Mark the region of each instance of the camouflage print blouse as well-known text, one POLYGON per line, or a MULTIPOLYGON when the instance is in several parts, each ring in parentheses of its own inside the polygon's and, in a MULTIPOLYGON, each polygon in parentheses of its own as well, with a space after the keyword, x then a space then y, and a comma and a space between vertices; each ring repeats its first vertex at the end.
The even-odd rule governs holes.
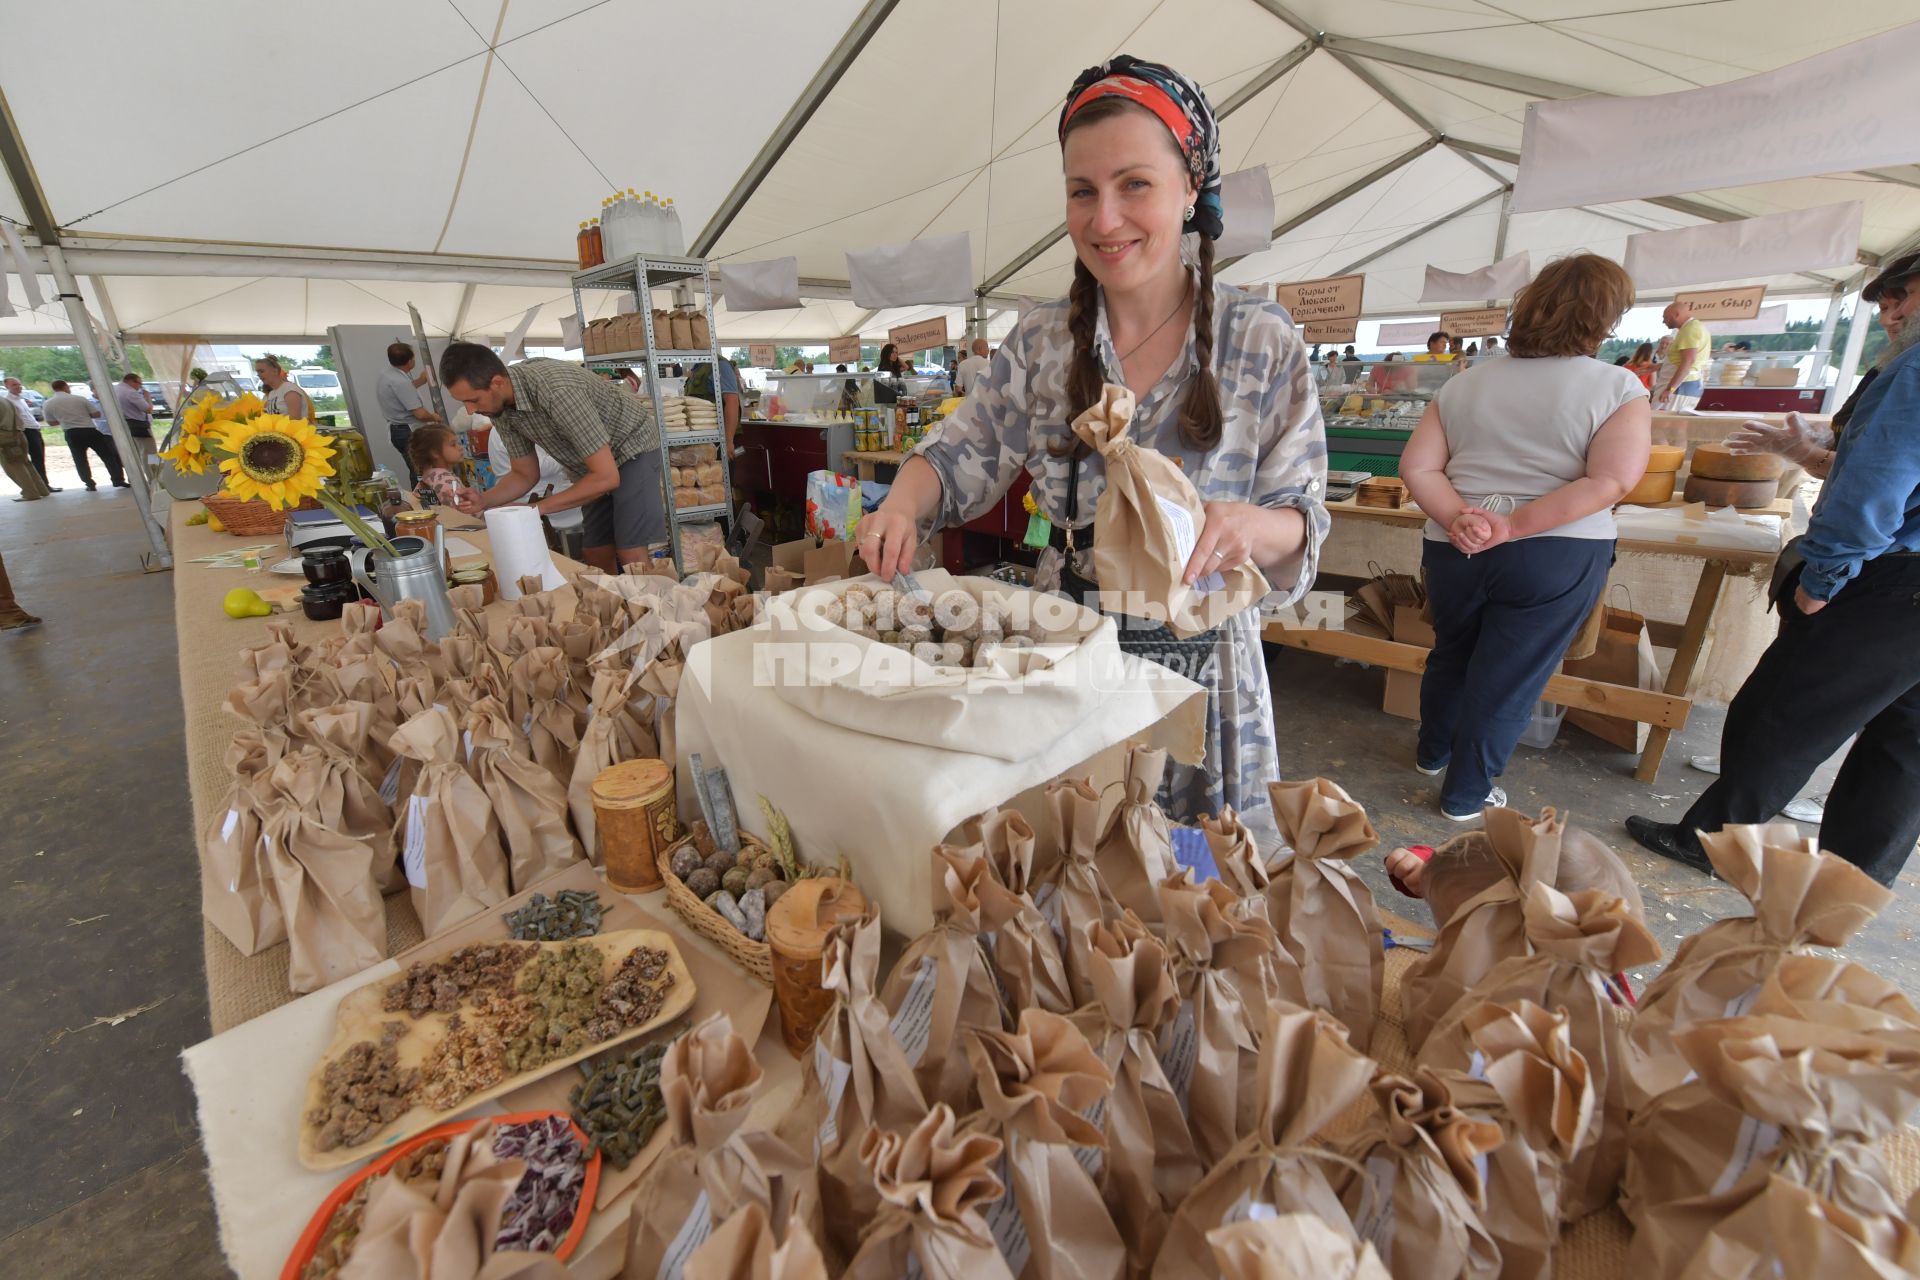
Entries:
MULTIPOLYGON (((1273 604, 1292 603, 1312 586, 1329 521, 1324 502, 1326 459, 1324 425, 1306 350, 1286 310, 1278 304, 1215 282, 1215 367, 1225 414, 1222 440, 1208 453, 1186 447, 1178 434, 1179 410, 1187 379, 1197 366, 1192 336, 1161 380, 1138 400, 1134 435, 1139 442, 1180 460, 1203 500, 1299 508, 1308 524, 1304 563, 1294 583, 1274 583, 1273 604)), ((1069 304, 1064 299, 1030 311, 996 353, 987 376, 917 449, 939 474, 944 493, 932 527, 954 527, 978 517, 1007 492, 1021 468, 1031 474, 1034 503, 1056 525, 1065 525, 1070 459, 1048 451, 1072 439, 1067 423, 1087 406, 1068 404, 1066 391, 1074 344, 1068 329, 1069 304)), ((1202 768, 1172 767, 1160 800, 1177 822, 1188 823, 1232 805, 1269 847, 1277 842, 1266 787, 1280 777, 1272 699, 1261 651, 1259 611, 1250 608, 1224 626, 1208 673, 1207 758, 1202 768)), ((1076 545, 1088 547, 1097 502, 1104 489, 1104 461, 1096 455, 1079 462, 1076 545)), ((1095 344, 1109 382, 1124 382, 1102 301, 1095 344)))

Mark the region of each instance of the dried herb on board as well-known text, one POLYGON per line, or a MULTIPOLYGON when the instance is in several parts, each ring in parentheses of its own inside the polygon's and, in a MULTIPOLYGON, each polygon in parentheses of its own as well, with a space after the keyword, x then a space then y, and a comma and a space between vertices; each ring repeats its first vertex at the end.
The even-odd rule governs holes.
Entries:
POLYGON ((675 982, 665 950, 639 945, 628 953, 614 973, 601 988, 593 1015, 587 1026, 588 1037, 595 1042, 611 1039, 628 1029, 648 1022, 660 1012, 666 993, 675 982))
POLYGON ((651 1139, 666 1116, 658 1072, 667 1041, 642 1047, 628 1054, 605 1059, 596 1065, 580 1063, 585 1080, 570 1091, 569 1098, 573 1118, 590 1137, 590 1150, 597 1150, 617 1168, 624 1169, 651 1139))
POLYGON ((383 992, 383 1011, 390 1013, 406 1012, 417 1018, 430 1012, 455 1013, 464 997, 486 991, 511 992, 519 969, 535 954, 536 947, 512 942, 469 946, 453 952, 442 961, 432 963, 416 962, 383 992))
POLYGON ((543 949, 533 963, 525 966, 516 982, 517 995, 531 1007, 531 1019, 526 1028, 514 1037, 505 1054, 508 1071, 516 1074, 583 1051, 593 1043, 586 1026, 595 1013, 603 981, 604 957, 600 950, 588 943, 569 943, 558 949, 543 949))
POLYGON ((422 1080, 419 1069, 399 1067, 397 1044, 408 1032, 408 1025, 398 1020, 382 1024, 379 1041, 359 1040, 326 1067, 321 1079, 322 1101, 308 1111, 306 1121, 317 1129, 315 1148, 322 1152, 357 1144, 409 1109, 412 1094, 422 1080))
POLYGON ((525 905, 502 916, 512 937, 521 941, 559 941, 595 935, 600 931, 605 909, 597 893, 589 890, 562 889, 550 901, 544 893, 536 893, 525 905))
POLYGON ((473 1093, 492 1087, 508 1076, 507 1052, 510 1044, 528 1028, 533 1011, 520 999, 487 991, 470 1008, 450 1016, 445 1037, 436 1044, 421 1068, 422 1080, 413 1101, 436 1111, 451 1110, 473 1093))

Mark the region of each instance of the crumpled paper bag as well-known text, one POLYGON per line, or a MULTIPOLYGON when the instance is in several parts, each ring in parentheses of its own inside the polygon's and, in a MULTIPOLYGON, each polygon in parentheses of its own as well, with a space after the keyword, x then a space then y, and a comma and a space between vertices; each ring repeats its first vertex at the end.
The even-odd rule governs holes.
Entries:
POLYGON ((568 825, 567 794, 548 771, 534 762, 525 739, 514 733, 504 706, 496 697, 485 696, 472 703, 463 724, 462 743, 469 769, 492 805, 508 855, 509 884, 513 892, 519 893, 581 859, 583 854, 568 825))
POLYGON ((1223 1280, 1390 1280, 1390 1274, 1369 1242, 1356 1243, 1334 1228, 1306 1214, 1290 1213, 1268 1218, 1241 1221, 1212 1230, 1206 1237, 1223 1280))
POLYGON ((990 873, 978 886, 982 923, 991 940, 988 952, 1010 1009, 1038 1008, 1064 1015, 1075 1007, 1059 944, 1051 926, 1030 897, 1036 837, 1030 824, 1017 810, 1007 809, 976 816, 963 825, 961 839, 982 851, 990 873))
POLYGON ((1116 901, 1149 925, 1161 923, 1158 885, 1180 867, 1173 855, 1168 817, 1155 801, 1169 763, 1167 751, 1135 744, 1129 747, 1124 767, 1122 799, 1109 818, 1096 847, 1095 863, 1116 901))
POLYGON ((1093 997, 1087 926, 1096 923, 1114 924, 1124 910, 1108 885, 1097 863, 1100 798, 1088 779, 1062 779, 1049 783, 1044 792, 1061 842, 1056 857, 1032 890, 1032 900, 1052 930, 1062 957, 1074 1009, 1086 1005, 1093 997))
POLYGON ((750 1203, 723 1223, 687 1260, 683 1274, 684 1280, 827 1280, 828 1272, 821 1250, 802 1224, 792 1224, 784 1239, 777 1241, 764 1211, 757 1203, 750 1203))
POLYGON ((1273 866, 1266 892, 1268 915, 1283 944, 1298 963, 1308 1006, 1327 1010, 1347 1026, 1354 1047, 1364 1050, 1370 1045, 1379 1008, 1385 968, 1382 924, 1370 890, 1347 862, 1376 846, 1379 840, 1363 809, 1332 781, 1318 778, 1302 782, 1278 782, 1268 785, 1275 819, 1292 854, 1273 866))
POLYGON ((290 752, 275 764, 266 783, 273 793, 259 836, 271 870, 272 890, 290 942, 289 987, 297 993, 309 992, 360 972, 383 959, 387 952, 386 917, 379 886, 378 855, 371 843, 341 834, 320 817, 319 798, 331 766, 319 749, 309 746, 290 752))
POLYGON ((1005 1259, 984 1214, 1004 1199, 1005 1185, 997 1172, 1004 1160, 1001 1140, 976 1130, 963 1130, 949 1106, 935 1104, 921 1121, 907 1129, 870 1129, 862 1141, 861 1156, 868 1166, 881 1203, 876 1217, 864 1227, 861 1246, 844 1273, 848 1280, 896 1280, 917 1272, 927 1280, 1013 1280, 1017 1273, 1005 1259))
POLYGON ((508 858, 500 843, 500 827, 490 799, 462 762, 462 738, 450 711, 435 705, 404 723, 391 740, 395 750, 417 763, 419 771, 413 792, 407 797, 398 822, 401 859, 413 904, 428 938, 503 901, 511 895, 508 858))

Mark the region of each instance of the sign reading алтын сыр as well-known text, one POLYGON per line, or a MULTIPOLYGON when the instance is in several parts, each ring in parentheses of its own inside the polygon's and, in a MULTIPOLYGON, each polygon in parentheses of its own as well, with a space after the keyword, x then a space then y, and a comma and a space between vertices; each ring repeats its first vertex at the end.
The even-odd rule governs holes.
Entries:
POLYGON ((860 359, 861 342, 858 335, 850 335, 845 337, 832 339, 828 342, 827 362, 835 364, 857 364, 860 359))
POLYGON ((948 339, 947 317, 941 316, 934 319, 895 327, 889 330, 889 341, 897 347, 897 354, 905 355, 945 346, 948 339))
POLYGON ((1438 330, 1451 336, 1462 338, 1473 338, 1504 335, 1507 327, 1507 309, 1495 307, 1443 312, 1439 319, 1438 330))
POLYGON ((1676 294, 1675 301, 1691 306, 1693 318, 1703 321, 1744 320, 1756 318, 1759 314, 1767 287, 1763 285, 1729 289, 1687 292, 1676 294))
POLYGON ((1303 326, 1341 320, 1358 320, 1361 315, 1365 276, 1357 275, 1275 284, 1275 298, 1287 308, 1294 322, 1303 326))

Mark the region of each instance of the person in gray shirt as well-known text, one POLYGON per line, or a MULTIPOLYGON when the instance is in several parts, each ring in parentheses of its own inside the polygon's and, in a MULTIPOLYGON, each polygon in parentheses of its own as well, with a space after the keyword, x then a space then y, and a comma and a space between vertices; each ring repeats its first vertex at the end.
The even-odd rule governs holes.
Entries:
POLYGON ((410 460, 408 446, 415 426, 441 424, 439 416, 426 407, 419 390, 426 383, 428 375, 425 368, 416 369, 415 351, 408 343, 396 341, 386 349, 390 367, 381 373, 377 387, 377 397, 382 414, 389 427, 390 440, 408 469, 410 484, 417 484, 419 479, 410 460))
POLYGON ((97 490, 86 455, 90 449, 105 465, 114 488, 129 488, 120 458, 110 437, 94 423, 100 412, 85 399, 72 393, 66 381, 56 380, 51 384, 54 394, 48 397, 42 407, 47 427, 59 427, 64 433, 75 467, 88 491, 97 490))

